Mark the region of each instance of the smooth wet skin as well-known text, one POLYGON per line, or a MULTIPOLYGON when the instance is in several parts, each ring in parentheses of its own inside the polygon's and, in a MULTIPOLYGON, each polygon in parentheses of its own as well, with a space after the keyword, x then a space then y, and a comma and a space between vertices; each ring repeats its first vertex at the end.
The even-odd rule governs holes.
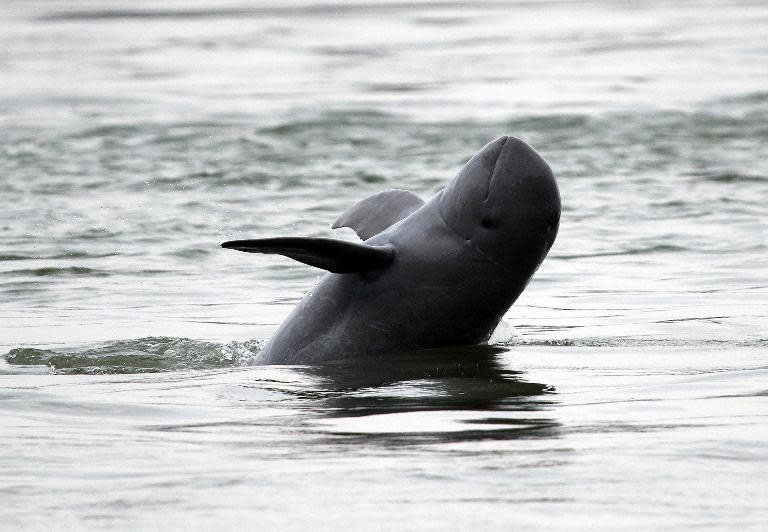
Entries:
POLYGON ((488 144, 468 162, 462 171, 442 190, 421 206, 412 201, 402 202, 403 191, 393 191, 363 201, 346 212, 335 225, 349 225, 365 238, 378 223, 381 230, 360 244, 339 243, 325 239, 278 238, 227 242, 224 247, 256 253, 279 253, 336 273, 327 273, 299 303, 264 348, 261 362, 268 364, 313 364, 359 356, 453 345, 481 344, 488 340, 501 319, 526 286, 551 247, 556 237, 560 214, 560 197, 550 166, 528 145, 512 137, 502 137, 488 144), (405 217, 391 225, 393 211, 405 217), (371 208, 371 202, 382 207, 377 210, 371 208))

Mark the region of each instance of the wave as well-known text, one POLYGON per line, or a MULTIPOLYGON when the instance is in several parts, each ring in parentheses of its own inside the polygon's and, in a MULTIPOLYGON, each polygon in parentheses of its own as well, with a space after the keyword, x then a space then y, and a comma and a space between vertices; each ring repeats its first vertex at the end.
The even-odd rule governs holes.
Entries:
POLYGON ((497 5, 495 1, 476 3, 462 1, 443 0, 426 2, 359 2, 347 4, 329 3, 310 3, 294 6, 276 6, 197 8, 127 9, 103 9, 55 11, 39 16, 37 20, 48 21, 86 21, 132 19, 169 19, 174 20, 220 18, 233 18, 279 16, 322 16, 346 14, 361 12, 367 13, 400 11, 404 9, 412 9, 420 4, 432 8, 460 8, 497 5))
POLYGON ((249 365, 255 362, 263 344, 260 340, 237 341, 221 343, 170 337, 147 337, 142 339, 113 341, 101 345, 75 350, 41 349, 27 347, 11 349, 6 356, 6 362, 11 365, 48 366, 52 374, 100 374, 145 373, 181 370, 200 370, 249 365))
POLYGON ((102 253, 91 253, 79 251, 64 251, 64 252, 48 255, 20 254, 0 254, 0 262, 9 261, 36 260, 49 260, 72 259, 81 259, 102 258, 114 256, 118 255, 118 252, 102 253))
MULTIPOLYGON (((201 370, 247 366, 259 364, 259 355, 265 342, 259 339, 225 342, 215 342, 173 337, 148 337, 132 340, 118 340, 79 349, 43 349, 24 347, 11 349, 4 357, 10 366, 45 366, 53 374, 125 374, 148 373, 188 370, 201 370)), ((596 337, 529 340, 519 335, 513 328, 506 326, 503 331, 496 332, 489 348, 504 351, 511 349, 529 347, 651 348, 656 347, 722 347, 763 348, 768 347, 768 338, 744 340, 714 339, 674 339, 631 337, 596 337)), ((424 350, 416 353, 409 353, 407 359, 393 355, 377 359, 379 363, 390 365, 391 360, 399 360, 398 365, 405 363, 411 364, 422 357, 434 356, 434 352, 463 353, 473 347, 436 350, 424 350)), ((487 349, 483 345, 475 349, 487 349)))
POLYGON ((501 346, 516 345, 551 347, 583 347, 606 348, 637 347, 724 347, 728 346, 750 348, 759 348, 768 346, 768 338, 763 338, 743 340, 729 339, 684 339, 662 338, 624 337, 595 337, 573 338, 528 340, 523 337, 517 337, 508 343, 504 342, 497 344, 501 346))
POLYGON ((41 277, 82 275, 94 277, 106 277, 110 275, 107 271, 84 267, 70 266, 72 267, 46 267, 5 271, 3 275, 41 277))
POLYGON ((554 255, 550 258, 560 260, 569 260, 589 258, 641 255, 650 255, 658 253, 675 253, 689 251, 689 247, 667 244, 657 244, 644 247, 633 248, 624 250, 576 254, 572 254, 554 255))
POLYGON ((720 183, 768 183, 768 176, 735 172, 708 173, 704 172, 698 173, 688 173, 689 176, 698 180, 720 183))

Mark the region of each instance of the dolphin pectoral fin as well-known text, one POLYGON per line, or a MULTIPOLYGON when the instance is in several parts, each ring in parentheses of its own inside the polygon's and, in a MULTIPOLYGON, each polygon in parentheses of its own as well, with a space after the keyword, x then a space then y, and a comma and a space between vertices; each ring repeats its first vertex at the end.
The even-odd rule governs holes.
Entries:
POLYGON ((361 239, 365 240, 381 232, 421 207, 425 202, 413 193, 405 190, 395 189, 389 189, 378 193, 359 201, 342 214, 333 224, 331 228, 347 227, 352 228, 361 239))
POLYGON ((375 246, 324 238, 290 237, 238 240, 222 243, 221 247, 245 252, 269 254, 280 254, 306 264, 327 270, 334 273, 341 273, 364 272, 382 268, 389 264, 395 256, 395 249, 393 245, 375 246))

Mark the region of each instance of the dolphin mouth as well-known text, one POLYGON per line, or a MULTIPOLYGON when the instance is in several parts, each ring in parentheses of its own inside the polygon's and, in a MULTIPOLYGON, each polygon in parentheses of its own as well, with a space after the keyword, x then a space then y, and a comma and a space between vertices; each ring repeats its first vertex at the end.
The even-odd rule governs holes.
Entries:
POLYGON ((520 276, 511 270, 506 266, 500 263, 485 253, 470 239, 466 239, 465 242, 470 251, 478 255, 488 262, 500 269, 504 274, 507 277, 513 280, 515 280, 520 276))

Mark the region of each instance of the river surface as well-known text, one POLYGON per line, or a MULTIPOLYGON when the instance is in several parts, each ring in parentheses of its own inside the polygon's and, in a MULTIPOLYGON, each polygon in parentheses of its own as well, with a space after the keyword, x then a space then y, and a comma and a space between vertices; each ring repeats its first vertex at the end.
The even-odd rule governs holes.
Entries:
POLYGON ((765 530, 768 513, 768 10, 766 2, 248 2, 39 1, 3 0, 0 11, 0 529, 37 530, 364 530, 765 530), (248 255, 218 248, 222 240, 295 235, 356 239, 350 230, 332 231, 329 224, 354 201, 386 188, 406 188, 426 198, 438 191, 482 145, 504 134, 521 137, 546 157, 559 181, 563 207, 559 236, 548 258, 486 347, 440 350, 323 367, 258 366, 259 349, 321 272, 281 257, 248 255))

